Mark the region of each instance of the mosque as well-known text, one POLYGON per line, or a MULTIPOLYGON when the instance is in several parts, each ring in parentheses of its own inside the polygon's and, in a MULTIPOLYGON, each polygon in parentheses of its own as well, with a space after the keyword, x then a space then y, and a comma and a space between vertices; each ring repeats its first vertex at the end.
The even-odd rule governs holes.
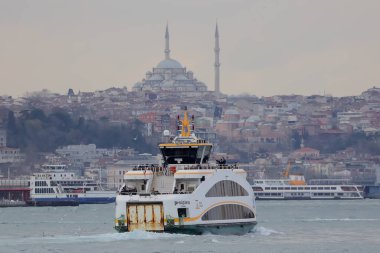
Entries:
MULTIPOLYGON (((133 86, 132 90, 136 92, 143 92, 147 91, 156 92, 166 91, 177 92, 203 92, 207 91, 207 87, 204 83, 197 80, 192 71, 188 71, 185 67, 182 67, 181 63, 175 60, 170 57, 169 36, 169 30, 167 24, 165 35, 165 58, 151 71, 146 71, 146 77, 140 82, 138 82, 133 86)), ((219 59, 219 36, 218 27, 216 24, 215 35, 215 46, 214 50, 215 54, 215 62, 214 66, 215 70, 215 91, 219 94, 219 70, 220 66, 219 59)))

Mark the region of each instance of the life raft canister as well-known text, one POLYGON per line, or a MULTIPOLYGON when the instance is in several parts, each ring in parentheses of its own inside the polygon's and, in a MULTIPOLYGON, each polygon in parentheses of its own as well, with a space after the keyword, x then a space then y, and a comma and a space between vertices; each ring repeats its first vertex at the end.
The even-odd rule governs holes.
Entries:
POLYGON ((177 172, 176 171, 176 167, 174 166, 172 166, 168 169, 173 173, 177 172))

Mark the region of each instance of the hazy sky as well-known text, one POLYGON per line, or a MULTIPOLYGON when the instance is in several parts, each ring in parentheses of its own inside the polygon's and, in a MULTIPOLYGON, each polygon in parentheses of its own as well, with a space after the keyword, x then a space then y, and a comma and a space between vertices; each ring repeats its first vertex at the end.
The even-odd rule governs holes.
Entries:
POLYGON ((228 94, 248 93, 263 96, 282 94, 331 94, 337 96, 356 95, 373 86, 380 86, 380 0, 267 0, 263 1, 251 0, 141 0, 131 1, 127 0, 113 1, 85 0, 41 1, 0 0, 0 93, 16 96, 46 88, 50 91, 64 93, 69 89, 89 91, 126 86, 130 89, 138 81, 145 77, 145 72, 152 69, 164 56, 164 34, 166 22, 169 21, 171 56, 193 72, 197 79, 206 83, 210 90, 214 90, 214 52, 214 32, 216 18, 219 24, 221 55, 221 90, 228 94))

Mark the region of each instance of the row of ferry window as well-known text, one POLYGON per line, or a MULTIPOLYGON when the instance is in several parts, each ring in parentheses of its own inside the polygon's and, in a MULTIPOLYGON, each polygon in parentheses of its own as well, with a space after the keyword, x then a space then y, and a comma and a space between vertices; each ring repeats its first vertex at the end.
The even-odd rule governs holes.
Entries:
MULTIPOLYGON (((86 182, 84 181, 53 181, 52 180, 51 185, 55 185, 54 186, 58 184, 67 185, 82 185, 86 182)), ((48 186, 46 181, 35 181, 35 186, 48 186)))
POLYGON ((250 195, 248 193, 242 186, 235 182, 230 180, 223 180, 218 182, 206 193, 206 197, 216 197, 237 196, 246 196, 250 195))
POLYGON ((47 185, 46 181, 35 181, 35 186, 47 186, 47 185))
POLYGON ((336 187, 265 187, 265 190, 336 190, 336 187))
MULTIPOLYGON (((282 196, 282 193, 256 193, 257 196, 282 196)), ((313 193, 313 196, 334 196, 334 193, 313 193)), ((301 196, 308 195, 310 194, 298 193, 291 193, 290 196, 301 196)), ((343 193, 337 193, 337 196, 343 196, 343 193)))
POLYGON ((246 219, 255 218, 253 211, 246 207, 241 205, 233 204, 227 204, 223 205, 217 206, 211 209, 204 214, 201 219, 204 221, 213 220, 220 220, 241 219, 246 219))
POLYGON ((35 191, 35 193, 54 193, 54 192, 53 188, 36 188, 35 191))

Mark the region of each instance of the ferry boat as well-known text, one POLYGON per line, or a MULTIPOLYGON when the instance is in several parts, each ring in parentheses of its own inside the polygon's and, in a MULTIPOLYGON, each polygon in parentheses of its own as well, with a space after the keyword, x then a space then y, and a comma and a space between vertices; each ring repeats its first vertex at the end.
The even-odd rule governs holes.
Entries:
POLYGON ((359 185, 343 184, 311 184, 307 185, 303 175, 289 175, 289 179, 259 179, 253 181, 252 188, 255 194, 257 200, 319 200, 338 199, 342 200, 363 199, 363 187, 359 185))
POLYGON ((205 232, 216 234, 243 234, 249 232, 256 224, 256 212, 254 194, 250 185, 246 179, 247 173, 235 165, 227 165, 224 160, 214 164, 209 163, 212 144, 196 137, 194 133, 194 117, 189 118, 186 110, 183 119, 178 118, 178 136, 170 138, 169 142, 158 145, 164 160, 163 166, 139 168, 126 172, 124 176, 124 184, 121 188, 116 198, 115 229, 121 232, 138 230, 195 234, 201 234, 205 232))
POLYGON ((66 165, 43 165, 43 172, 33 174, 30 179, 30 186, 31 190, 30 195, 31 199, 29 202, 30 205, 43 206, 68 205, 91 204, 111 203, 115 201, 116 195, 116 191, 107 191, 102 188, 101 185, 92 179, 80 178, 75 173, 67 171, 66 165))

